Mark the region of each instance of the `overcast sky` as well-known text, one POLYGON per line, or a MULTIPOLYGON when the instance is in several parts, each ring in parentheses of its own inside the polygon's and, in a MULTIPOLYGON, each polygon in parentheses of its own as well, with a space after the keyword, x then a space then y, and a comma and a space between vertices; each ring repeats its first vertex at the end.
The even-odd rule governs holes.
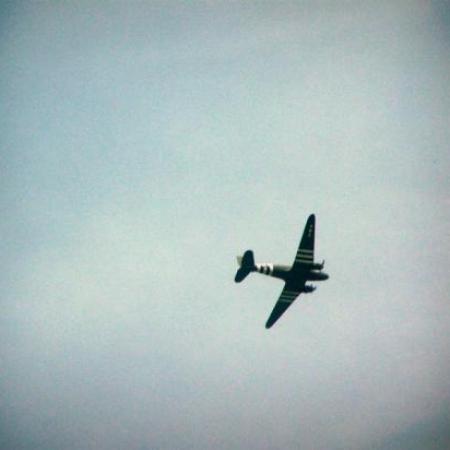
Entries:
POLYGON ((10 2, 0 6, 1 279, 0 290, 0 448, 17 450, 138 449, 446 449, 450 447, 450 176, 450 9, 446 1, 388 1, 369 2, 133 2, 10 2), (251 247, 260 262, 292 263, 308 214, 317 214, 316 259, 325 259, 330 279, 299 299, 270 331, 263 328, 282 287, 281 281, 256 274, 235 285, 236 256, 251 247))

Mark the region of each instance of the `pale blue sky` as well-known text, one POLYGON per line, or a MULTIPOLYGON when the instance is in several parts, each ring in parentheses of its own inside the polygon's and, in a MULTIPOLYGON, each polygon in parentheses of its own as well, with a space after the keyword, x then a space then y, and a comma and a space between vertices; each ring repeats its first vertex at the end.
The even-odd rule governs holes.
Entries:
POLYGON ((450 405, 449 297, 450 161, 450 58, 449 9, 445 2, 406 1, 350 2, 282 2, 12 3, 1 8, 0 126, 2 154, 2 265, 0 333, 2 370, 1 387, 0 447, 15 449, 291 449, 448 448, 450 405), (317 214, 316 258, 325 260, 330 279, 312 295, 301 297, 269 332, 263 326, 283 285, 276 280, 254 275, 240 285, 234 284, 235 256, 251 247, 259 261, 291 263, 308 214, 317 214))

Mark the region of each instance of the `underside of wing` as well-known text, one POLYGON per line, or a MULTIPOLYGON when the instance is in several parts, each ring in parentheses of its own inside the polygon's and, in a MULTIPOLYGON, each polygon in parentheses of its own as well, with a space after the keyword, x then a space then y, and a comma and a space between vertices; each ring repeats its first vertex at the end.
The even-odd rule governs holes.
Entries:
POLYGON ((315 218, 314 214, 311 214, 308 219, 299 245, 293 266, 293 268, 299 268, 303 265, 313 264, 314 259, 314 248, 315 226, 315 218))
POLYGON ((283 314, 287 309, 295 300, 301 292, 298 288, 294 289, 290 288, 286 283, 283 289, 278 300, 273 309, 269 318, 266 323, 266 328, 270 328, 283 314))

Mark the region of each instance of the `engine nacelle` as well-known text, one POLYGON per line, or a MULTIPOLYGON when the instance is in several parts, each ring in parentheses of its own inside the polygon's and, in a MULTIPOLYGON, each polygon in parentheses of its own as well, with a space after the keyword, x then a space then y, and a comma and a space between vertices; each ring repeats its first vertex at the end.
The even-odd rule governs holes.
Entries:
POLYGON ((305 285, 303 291, 305 293, 313 293, 311 292, 315 291, 316 287, 312 285, 305 285))

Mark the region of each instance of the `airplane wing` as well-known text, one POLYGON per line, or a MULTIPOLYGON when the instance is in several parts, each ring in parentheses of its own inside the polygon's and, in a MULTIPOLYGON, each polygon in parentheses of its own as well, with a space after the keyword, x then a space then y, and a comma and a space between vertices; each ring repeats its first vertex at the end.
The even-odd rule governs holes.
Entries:
POLYGON ((315 215, 311 214, 308 219, 299 245, 293 266, 294 269, 299 268, 304 264, 309 264, 313 263, 314 259, 314 247, 315 225, 315 215))
POLYGON ((281 316, 287 309, 295 300, 301 292, 299 285, 294 289, 286 283, 282 291, 278 300, 273 309, 269 318, 266 323, 266 328, 270 328, 281 316))

